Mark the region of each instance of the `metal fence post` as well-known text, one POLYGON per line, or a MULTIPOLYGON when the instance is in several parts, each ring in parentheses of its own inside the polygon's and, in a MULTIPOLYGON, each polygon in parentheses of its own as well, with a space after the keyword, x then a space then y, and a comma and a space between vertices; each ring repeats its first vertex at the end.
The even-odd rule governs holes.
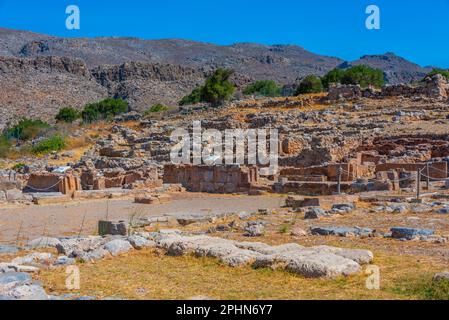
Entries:
POLYGON ((421 175, 421 171, 419 168, 417 171, 417 186, 416 190, 417 194, 416 197, 419 201, 420 195, 420 185, 421 175))
POLYGON ((340 165, 338 168, 338 179, 337 188, 337 192, 340 196, 341 192, 341 187, 342 173, 342 169, 340 165))

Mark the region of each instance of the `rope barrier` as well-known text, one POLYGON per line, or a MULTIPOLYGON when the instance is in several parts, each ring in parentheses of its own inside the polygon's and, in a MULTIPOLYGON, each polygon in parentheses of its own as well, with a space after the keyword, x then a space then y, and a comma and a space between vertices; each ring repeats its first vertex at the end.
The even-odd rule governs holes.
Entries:
POLYGON ((51 186, 47 188, 41 189, 35 188, 31 186, 27 185, 26 188, 28 188, 34 191, 41 192, 49 191, 50 190, 57 186, 62 180, 61 178, 58 182, 51 186))
POLYGON ((429 167, 429 170, 432 170, 437 171, 443 173, 447 175, 448 173, 449 172, 433 167, 429 167))
POLYGON ((430 177, 426 175, 422 174, 420 175, 426 178, 431 179, 435 181, 444 181, 449 180, 449 178, 440 178, 430 177))
MULTIPOLYGON (((409 177, 404 177, 406 178, 396 179, 392 181, 399 182, 410 180, 415 178, 409 177)), ((375 179, 369 179, 370 181, 374 181, 383 182, 383 180, 375 179)), ((343 173, 345 173, 349 175, 351 174, 351 173, 343 169, 341 169, 343 173)), ((352 182, 354 182, 357 180, 352 180, 352 182)))

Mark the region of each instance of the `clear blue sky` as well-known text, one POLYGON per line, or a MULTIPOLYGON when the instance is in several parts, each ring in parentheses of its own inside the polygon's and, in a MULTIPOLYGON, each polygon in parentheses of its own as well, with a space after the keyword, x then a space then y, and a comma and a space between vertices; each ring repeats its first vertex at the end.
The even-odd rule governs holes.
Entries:
POLYGON ((132 36, 146 39, 181 38, 223 44, 229 44, 237 42, 255 42, 267 44, 296 44, 316 53, 336 56, 348 60, 354 60, 364 54, 375 54, 390 51, 422 65, 436 65, 449 68, 449 0, 314 0, 223 0, 125 0, 121 1, 109 0, 48 0, 36 1, 0 0, 0 27, 27 30, 60 36, 78 37, 109 36, 132 36), (70 4, 79 5, 81 12, 81 31, 68 31, 65 27, 65 7, 70 4), (365 28, 365 8, 370 4, 378 5, 381 10, 381 30, 371 32, 365 28))

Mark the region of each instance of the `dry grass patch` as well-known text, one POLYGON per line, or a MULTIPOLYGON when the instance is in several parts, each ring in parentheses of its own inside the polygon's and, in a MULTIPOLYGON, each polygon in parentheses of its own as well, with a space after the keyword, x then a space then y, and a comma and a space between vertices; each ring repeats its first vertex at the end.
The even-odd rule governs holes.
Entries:
POLYGON ((402 256, 396 257, 384 254, 377 255, 375 263, 381 267, 381 290, 368 290, 365 285, 366 275, 362 274, 346 278, 342 277, 335 279, 308 279, 282 271, 274 271, 267 269, 253 269, 249 267, 233 268, 220 264, 217 260, 209 258, 183 257, 169 257, 156 250, 148 250, 133 252, 127 255, 100 261, 94 264, 80 264, 81 280, 81 289, 78 293, 65 290, 65 272, 63 268, 41 272, 38 277, 44 284, 49 293, 54 294, 73 293, 71 294, 94 296, 100 299, 107 297, 119 297, 129 299, 186 299, 199 295, 219 299, 362 299, 413 299, 422 298, 421 291, 402 288, 405 278, 409 286, 415 283, 418 288, 423 278, 428 279, 432 269, 439 268, 425 261, 417 262, 415 257, 402 256))

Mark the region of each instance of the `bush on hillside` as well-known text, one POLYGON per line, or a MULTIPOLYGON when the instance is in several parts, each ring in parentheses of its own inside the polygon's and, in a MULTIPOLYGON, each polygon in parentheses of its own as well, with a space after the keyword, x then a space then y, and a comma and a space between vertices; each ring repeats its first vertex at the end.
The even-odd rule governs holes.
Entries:
POLYGON ((341 69, 337 69, 337 68, 330 71, 325 75, 321 78, 322 82, 324 88, 330 88, 328 87, 332 84, 342 83, 342 80, 345 73, 345 71, 341 69))
POLYGON ((32 147, 32 153, 40 155, 46 154, 50 153, 54 151, 58 151, 62 150, 65 146, 66 144, 65 140, 62 136, 58 135, 54 136, 41 141, 36 145, 32 147))
POLYGON ((313 75, 309 75, 302 80, 296 92, 296 95, 302 94, 313 93, 318 93, 323 91, 323 86, 320 78, 318 77, 313 75))
POLYGON ((156 113, 167 111, 169 110, 169 107, 166 106, 161 104, 155 104, 150 108, 146 110, 145 109, 144 115, 147 116, 151 114, 156 113))
POLYGON ((363 89, 371 85, 378 88, 384 85, 385 81, 383 71, 376 69, 363 65, 358 65, 345 70, 341 82, 342 84, 355 85, 360 85, 363 89))
POLYGON ((72 123, 80 117, 80 115, 79 111, 73 108, 69 107, 63 107, 65 108, 61 108, 55 118, 58 122, 72 123))
POLYGON ((121 99, 115 99, 109 98, 104 100, 94 103, 86 105, 83 110, 81 114, 82 118, 85 123, 91 123, 96 121, 108 119, 114 116, 119 114, 128 112, 129 107, 127 102, 121 99))
POLYGON ((277 85, 275 81, 271 80, 259 80, 249 85, 243 90, 243 94, 248 95, 255 94, 268 97, 275 97, 281 95, 281 88, 277 85))
POLYGON ((201 102, 209 103, 214 106, 220 105, 226 100, 230 98, 234 94, 235 87, 233 83, 229 81, 230 76, 234 73, 232 70, 221 69, 217 69, 210 77, 208 77, 204 85, 193 90, 192 93, 182 98, 178 105, 194 104, 201 102))
POLYGON ((21 140, 28 140, 33 139, 37 137, 47 131, 51 126, 47 123, 43 121, 39 120, 34 120, 25 118, 20 120, 17 124, 11 127, 6 129, 3 134, 4 138, 8 140, 12 139, 21 140))
POLYGON ((449 70, 439 69, 436 68, 429 72, 426 77, 429 77, 434 75, 439 74, 443 76, 449 81, 449 70))

